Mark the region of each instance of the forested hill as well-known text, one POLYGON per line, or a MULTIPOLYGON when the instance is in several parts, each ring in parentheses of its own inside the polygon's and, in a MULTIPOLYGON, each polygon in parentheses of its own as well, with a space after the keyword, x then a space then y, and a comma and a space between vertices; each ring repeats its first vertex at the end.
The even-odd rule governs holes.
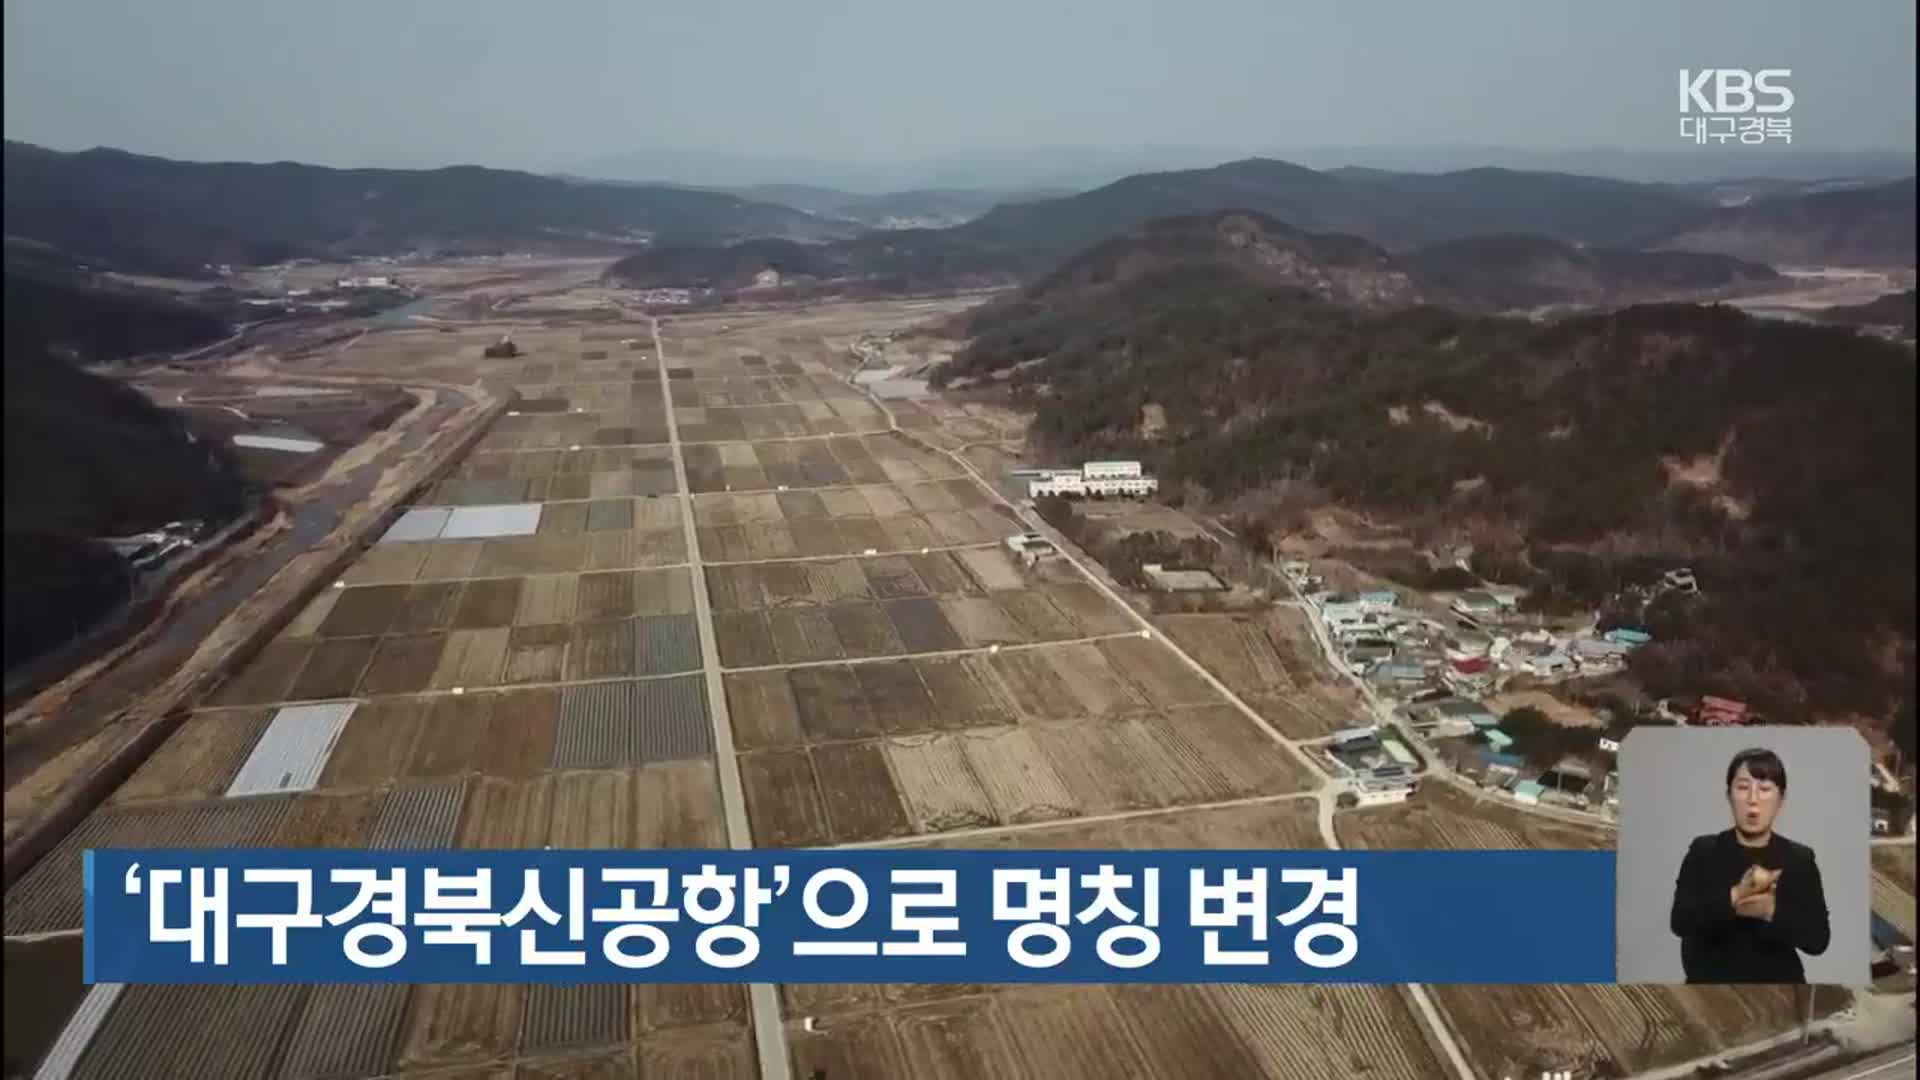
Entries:
POLYGON ((1263 213, 1309 232, 1358 236, 1395 252, 1472 235, 1527 233, 1578 243, 1625 245, 1677 228, 1707 208, 1698 195, 1664 186, 1546 172, 1482 169, 1436 174, 1310 169, 1283 161, 1255 158, 1202 169, 1136 175, 1074 196, 1001 206, 954 230, 981 247, 1019 249, 1042 261, 1058 261, 1149 219, 1241 209, 1263 213))
POLYGON ((1019 295, 1022 303, 1039 307, 1072 302, 1076 296, 1177 268, 1222 267, 1266 285, 1299 288, 1323 299, 1366 305, 1410 304, 1420 295, 1415 282, 1394 258, 1373 243, 1352 236, 1309 233, 1256 212, 1232 210, 1212 214, 1154 220, 1098 244, 1032 284, 1019 295))
POLYGON ((542 249, 622 251, 648 235, 664 242, 721 243, 757 235, 820 239, 849 235, 846 224, 825 222, 793 209, 722 193, 655 185, 597 184, 470 166, 429 170, 335 169, 291 163, 262 164, 185 162, 103 149, 68 154, 8 141, 4 161, 5 233, 55 246, 83 260, 131 271, 199 275, 210 265, 270 263, 300 256, 331 257, 385 254, 419 249, 460 252, 542 249))
POLYGON ((219 340, 229 334, 230 327, 213 314, 154 291, 133 289, 110 289, 77 280, 69 281, 9 269, 4 277, 9 359, 14 358, 16 343, 33 355, 42 352, 88 363, 153 353, 180 351, 219 340))
POLYGON ((225 521, 243 506, 247 493, 238 469, 224 447, 194 442, 176 419, 124 384, 85 372, 74 363, 196 346, 226 335, 222 322, 195 310, 153 296, 112 293, 7 273, 5 287, 5 654, 7 667, 54 644, 117 603, 126 593, 125 571, 113 554, 91 538, 130 534, 175 520, 225 521))
MULTIPOLYGON (((1645 299, 1695 298, 1777 285, 1784 279, 1768 267, 1719 255, 1582 248, 1545 237, 1503 235, 1464 239, 1395 255, 1359 237, 1306 232, 1257 212, 1235 210, 1151 221, 1100 243, 1014 294, 959 320, 963 336, 979 330, 997 334, 998 348, 977 350, 950 374, 982 374, 996 364, 1013 365, 1045 355, 1058 343, 1049 328, 1089 325, 1088 305, 1114 315, 1100 295, 1149 278, 1179 297, 1193 296, 1198 282, 1269 288, 1297 288, 1329 302, 1388 308, 1426 302, 1463 311, 1493 312, 1557 305, 1619 305, 1645 299)), ((1135 290, 1153 311, 1175 305, 1155 301, 1149 290, 1135 290)))
POLYGON ((1648 251, 1578 246, 1540 236, 1504 235, 1468 238, 1431 246, 1403 255, 1400 260, 1433 302, 1467 311, 1497 312, 1560 305, 1597 305, 1717 294, 1782 285, 1784 277, 1767 265, 1719 254, 1678 251, 1648 251))
POLYGON ((1163 471, 1164 489, 1254 508, 1335 503, 1475 541, 1485 554, 1505 549, 1509 564, 1540 566, 1547 551, 1588 552, 1585 603, 1597 603, 1625 565, 1615 556, 1654 553, 1690 561, 1715 580, 1710 604, 1670 616, 1696 625, 1661 627, 1662 637, 1696 644, 1650 651, 1638 662, 1673 693, 1715 686, 1762 701, 1781 716, 1813 711, 1887 717, 1912 696, 1915 570, 1915 370, 1911 350, 1842 329, 1756 320, 1730 309, 1667 304, 1545 322, 1464 315, 1428 306, 1372 312, 1266 286, 1227 268, 1148 275, 1051 305, 995 305, 974 318, 975 339, 952 361, 953 376, 1000 372, 1036 411, 1032 437, 1063 460, 1140 455, 1163 471))

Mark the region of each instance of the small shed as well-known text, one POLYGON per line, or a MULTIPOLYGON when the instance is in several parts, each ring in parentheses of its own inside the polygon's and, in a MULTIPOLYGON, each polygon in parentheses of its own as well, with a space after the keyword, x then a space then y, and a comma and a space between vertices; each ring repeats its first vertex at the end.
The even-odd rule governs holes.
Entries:
POLYGON ((1488 728, 1483 731, 1484 736, 1489 744, 1499 751, 1505 751, 1513 745, 1514 739, 1509 735, 1498 728, 1488 728))
POLYGON ((1609 660, 1622 658, 1633 648, 1628 643, 1601 638, 1580 638, 1571 643, 1571 649, 1576 658, 1583 661, 1609 660))
POLYGON ((1334 748, 1337 753, 1361 754, 1379 750, 1381 743, 1373 733, 1351 739, 1335 743, 1334 748))
POLYGON ((1512 791, 1516 801, 1528 805, 1538 805, 1546 789, 1536 781, 1522 781, 1513 786, 1512 791))
POLYGON ((1409 768, 1417 766, 1417 760, 1410 750, 1400 741, 1389 739, 1382 742, 1382 747, 1389 757, 1396 762, 1409 768))
POLYGON ((1395 659, 1389 659, 1378 664, 1368 672, 1368 678, 1375 681, 1392 682, 1422 682, 1427 676, 1427 670, 1423 664, 1395 659))

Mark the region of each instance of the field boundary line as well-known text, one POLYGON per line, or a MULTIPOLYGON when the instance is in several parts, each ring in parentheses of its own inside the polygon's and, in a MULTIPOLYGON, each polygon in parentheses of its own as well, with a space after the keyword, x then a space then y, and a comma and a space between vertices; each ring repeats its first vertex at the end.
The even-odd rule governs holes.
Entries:
MULTIPOLYGON (((423 579, 413 578, 395 581, 367 581, 346 583, 342 577, 340 588, 349 589, 383 586, 406 586, 452 584, 480 581, 512 580, 586 575, 591 574, 666 571, 689 568, 689 564, 683 561, 674 563, 598 568, 579 570, 537 571, 515 574, 482 575, 423 579)), ((439 631, 421 631, 428 634, 439 631)), ((554 625, 550 624, 526 624, 531 625, 554 625)), ((442 542, 463 542, 459 541, 437 541, 442 542)), ((356 635, 363 637, 376 635, 356 635)))
MULTIPOLYGON (((622 683, 659 681, 701 676, 701 668, 690 668, 683 671, 650 675, 632 675, 573 680, 555 680, 492 685, 464 686, 457 692, 452 689, 433 689, 382 694, 356 694, 334 697, 282 700, 259 703, 198 706, 189 711, 195 715, 211 712, 275 709, 300 705, 344 703, 372 704, 416 700, 433 700, 446 697, 476 697, 506 692, 543 689, 561 689, 622 683)), ((594 625, 590 624, 541 624, 546 625, 594 625)))
MULTIPOLYGON (((1001 544, 996 541, 977 541, 960 544, 926 546, 918 548, 898 549, 834 555, 780 556, 761 559, 705 561, 704 566, 740 566, 775 563, 852 560, 988 548, 998 548, 1001 544)), ((720 528, 728 526, 697 526, 705 528, 720 528)), ((777 524, 796 524, 789 521, 783 521, 777 524)), ((975 595, 971 594, 945 594, 950 595, 975 595)))
POLYGON ((1249 796, 1235 799, 1052 819, 1041 821, 978 827, 934 833, 834 845, 821 850, 857 850, 908 847, 949 840, 1003 835, 1074 826, 1095 824, 1193 812, 1199 812, 1313 799, 1318 797, 1314 790, 1276 794, 1249 796))
MULTIPOLYGON (((781 436, 753 437, 745 437, 738 439, 717 439, 685 440, 681 445, 694 446, 718 445, 738 443, 753 444, 769 442, 789 442, 813 440, 828 438, 853 438, 876 435, 890 434, 891 429, 879 429, 833 433, 781 436)), ((731 406, 709 407, 710 408, 732 408, 731 406)))
POLYGON ((1031 642, 912 653, 901 653, 867 657, 823 660, 721 668, 723 674, 738 674, 772 670, 875 663, 900 660, 949 658, 973 655, 991 655, 999 653, 1078 644, 1091 644, 1110 640, 1139 638, 1138 632, 1120 632, 1110 634, 1042 642, 1031 642))
MULTIPOLYGON (((696 498, 719 495, 739 495, 786 494, 868 487, 900 487, 913 484, 939 483, 950 480, 969 479, 962 475, 944 475, 902 481, 890 480, 811 485, 792 485, 763 488, 724 488, 717 490, 707 490, 690 493, 696 498)), ((932 513, 964 513, 969 511, 956 510, 952 511, 932 511, 932 513)), ((892 434, 888 431, 877 434, 892 434)))

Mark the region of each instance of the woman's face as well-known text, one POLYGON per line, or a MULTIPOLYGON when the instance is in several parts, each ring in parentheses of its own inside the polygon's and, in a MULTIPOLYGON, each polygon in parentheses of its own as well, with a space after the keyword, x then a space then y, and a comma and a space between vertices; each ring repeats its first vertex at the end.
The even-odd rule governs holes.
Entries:
POLYGON ((1754 778, 1744 763, 1736 772, 1729 789, 1729 799, 1735 828, 1746 835, 1761 835, 1770 831, 1783 801, 1783 792, 1771 781, 1754 778))

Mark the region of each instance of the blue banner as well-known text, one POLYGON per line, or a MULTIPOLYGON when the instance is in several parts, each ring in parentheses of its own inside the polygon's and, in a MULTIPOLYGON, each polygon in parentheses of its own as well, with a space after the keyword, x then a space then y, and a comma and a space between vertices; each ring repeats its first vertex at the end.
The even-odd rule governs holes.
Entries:
POLYGON ((86 854, 85 964, 88 983, 561 983, 652 982, 895 983, 1592 983, 1614 981, 1614 854, 1584 851, 562 851, 92 850, 86 854))

